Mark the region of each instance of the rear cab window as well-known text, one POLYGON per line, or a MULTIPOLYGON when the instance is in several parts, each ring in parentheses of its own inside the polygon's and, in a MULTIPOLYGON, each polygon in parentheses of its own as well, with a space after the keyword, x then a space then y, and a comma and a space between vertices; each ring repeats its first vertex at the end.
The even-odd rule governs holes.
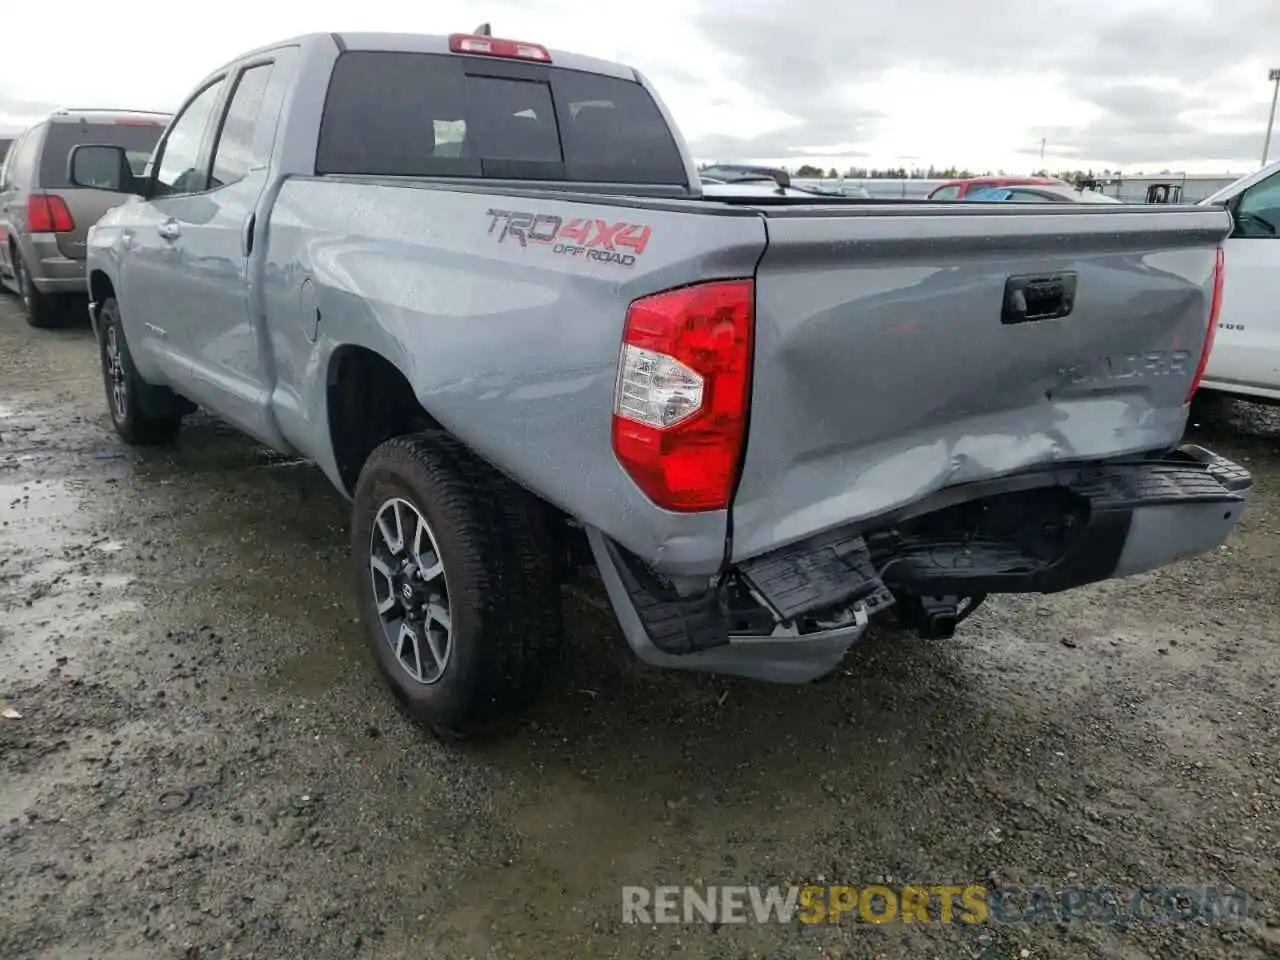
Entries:
POLYGON ((686 164, 654 100, 638 82, 540 64, 442 54, 375 51, 346 51, 335 62, 322 117, 316 160, 316 173, 551 180, 620 184, 687 184, 686 164))
POLYGON ((44 189, 65 189, 73 187, 68 178, 68 158, 73 147, 84 144, 99 144, 117 146, 125 150, 134 173, 141 176, 155 146, 164 130, 163 121, 150 119, 136 119, 90 120, 89 119, 50 121, 42 149, 39 170, 40 187, 44 189))

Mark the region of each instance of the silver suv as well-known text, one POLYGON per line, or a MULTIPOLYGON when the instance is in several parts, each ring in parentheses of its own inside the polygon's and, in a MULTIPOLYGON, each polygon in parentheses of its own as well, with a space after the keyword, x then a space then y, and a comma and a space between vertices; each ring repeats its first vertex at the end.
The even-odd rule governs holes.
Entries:
POLYGON ((85 292, 84 260, 86 232, 107 210, 123 201, 120 193, 72 186, 68 178, 68 155, 79 144, 108 144, 124 148, 136 172, 141 174, 169 118, 167 114, 123 110, 67 109, 58 111, 22 133, 10 147, 0 168, 0 284, 21 295, 29 324, 38 327, 48 326, 60 319, 59 299, 67 295, 85 292))

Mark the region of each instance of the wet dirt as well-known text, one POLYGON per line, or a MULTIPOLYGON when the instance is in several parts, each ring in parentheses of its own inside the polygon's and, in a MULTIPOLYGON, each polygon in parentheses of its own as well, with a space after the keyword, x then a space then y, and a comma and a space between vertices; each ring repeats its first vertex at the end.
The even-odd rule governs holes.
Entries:
POLYGON ((1280 954, 1280 833, 1280 418, 1243 404, 1194 437, 1248 465, 1258 481, 1253 502, 1226 548, 1152 574, 1050 597, 992 599, 949 642, 925 643, 882 628, 867 637, 832 681, 794 689, 649 670, 632 661, 597 610, 568 597, 570 672, 513 736, 484 746, 441 746, 403 722, 378 682, 355 622, 345 546, 346 505, 314 468, 272 455, 213 421, 195 417, 170 449, 129 451, 110 432, 93 340, 86 326, 43 332, 25 327, 13 298, 0 296, 0 705, 21 717, 0 719, 0 958, 86 958, 925 957, 1274 957, 1280 954), (622 885, 846 883, 981 883, 988 887, 1189 885, 1244 889, 1254 899, 1250 917, 1223 922, 937 926, 907 924, 630 926, 621 922, 622 885))

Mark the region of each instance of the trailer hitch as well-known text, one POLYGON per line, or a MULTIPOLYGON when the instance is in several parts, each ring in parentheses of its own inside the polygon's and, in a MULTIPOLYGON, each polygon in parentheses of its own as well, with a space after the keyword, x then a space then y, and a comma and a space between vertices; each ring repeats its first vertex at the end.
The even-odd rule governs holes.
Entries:
POLYGON ((899 596, 896 608, 899 621, 904 628, 914 632, 923 639, 949 639, 954 636, 956 628, 962 617, 961 603, 963 598, 953 595, 939 596, 899 596))

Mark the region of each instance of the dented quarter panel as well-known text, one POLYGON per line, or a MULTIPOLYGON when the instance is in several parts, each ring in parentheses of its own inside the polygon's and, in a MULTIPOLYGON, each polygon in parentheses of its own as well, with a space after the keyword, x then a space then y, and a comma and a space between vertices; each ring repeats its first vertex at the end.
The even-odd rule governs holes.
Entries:
POLYGON ((1112 208, 1102 216, 1069 212, 975 215, 973 211, 922 207, 879 214, 812 216, 778 213, 768 218, 769 245, 757 277, 756 354, 748 448, 733 511, 733 558, 746 558, 844 523, 872 518, 948 486, 1049 464, 1169 448, 1185 430, 1186 398, 1204 342, 1216 249, 1231 225, 1220 210, 1112 208), (1008 324, 1000 322, 1006 278, 1024 275, 1060 275, 1070 271, 1079 277, 1074 309, 1065 319, 1008 324))
POLYGON ((623 323, 629 302, 649 293, 702 280, 752 276, 764 246, 764 223, 757 213, 685 203, 633 205, 603 197, 594 202, 528 191, 454 189, 440 184, 335 177, 287 180, 271 213, 264 298, 278 378, 271 397, 275 420, 292 444, 317 459, 336 482, 328 435, 325 388, 331 359, 341 347, 358 346, 378 352, 406 374, 425 410, 474 450, 532 491, 672 573, 706 575, 718 571, 724 556, 728 512, 675 513, 659 509, 641 493, 612 454, 611 419, 623 323), (320 319, 314 344, 297 290, 306 278, 320 319))

